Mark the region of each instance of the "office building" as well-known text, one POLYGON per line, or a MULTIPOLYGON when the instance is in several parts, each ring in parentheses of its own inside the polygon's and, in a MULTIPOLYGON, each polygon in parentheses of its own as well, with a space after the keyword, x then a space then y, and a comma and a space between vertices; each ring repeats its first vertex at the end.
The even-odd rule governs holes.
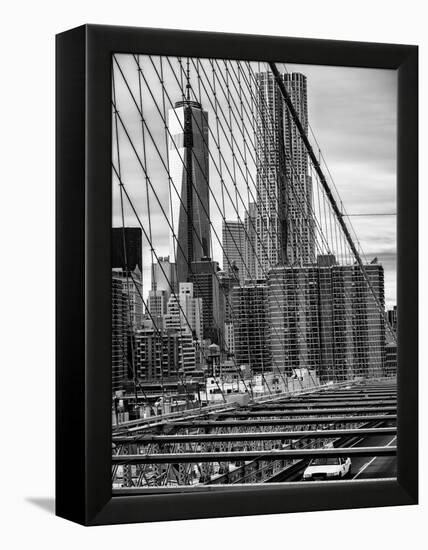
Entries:
MULTIPOLYGON (((286 107, 281 93, 271 72, 256 74, 256 80, 258 89, 256 130, 257 174, 257 187, 258 197, 256 226, 257 236, 257 254, 259 261, 256 271, 257 277, 266 277, 267 270, 278 265, 290 265, 301 266, 310 265, 315 262, 315 238, 312 208, 312 184, 308 169, 307 153, 286 107)), ((306 132, 308 128, 306 77, 300 73, 282 74, 285 86, 306 132)))
POLYGON ((191 279, 193 283, 194 297, 202 299, 202 313, 203 339, 210 339, 212 343, 218 344, 222 342, 224 326, 224 302, 221 296, 219 277, 218 275, 219 269, 218 263, 208 257, 191 263, 191 279))
MULTIPOLYGON (((312 181, 308 168, 308 158, 307 151, 288 109, 284 107, 283 112, 284 136, 286 160, 286 182, 287 190, 286 194, 287 212, 287 258, 290 265, 307 265, 315 263, 315 231, 313 211, 312 181)), ((302 73, 283 73, 284 84, 306 134, 308 133, 307 79, 302 73)))
MULTIPOLYGON (((385 359, 385 327, 384 306, 385 302, 384 289, 384 271, 382 265, 375 263, 365 264, 365 270, 369 279, 377 300, 373 296, 360 269, 356 266, 351 266, 354 291, 355 291, 353 308, 354 318, 354 350, 357 366, 362 376, 379 377, 384 375, 385 359), (383 311, 379 312, 379 303, 383 311)), ((353 373, 358 376, 358 371, 353 373)))
POLYGON ((147 307, 148 311, 152 317, 160 317, 166 314, 167 310, 168 294, 166 290, 150 290, 147 300, 147 307))
POLYGON ((203 299, 194 297, 194 292, 193 283, 179 283, 179 293, 170 296, 167 305, 167 310, 163 317, 164 323, 164 329, 167 331, 174 331, 191 335, 194 340, 202 341, 203 335, 203 299))
POLYGON ((123 281, 113 275, 112 282, 112 389, 113 393, 123 389, 123 380, 128 376, 128 316, 127 301, 123 286, 123 281))
POLYGON ((122 281, 123 291, 126 296, 129 320, 130 325, 134 330, 140 327, 142 322, 144 310, 143 304, 142 287, 142 279, 138 264, 133 271, 126 271, 120 268, 112 270, 114 278, 122 281))
POLYGON ((397 334, 397 324, 398 320, 397 315, 397 307, 396 304, 393 308, 386 311, 386 318, 388 322, 395 334, 397 334))
POLYGON ((194 340, 201 341, 203 337, 203 299, 199 297, 198 298, 194 296, 194 287, 193 283, 180 283, 179 290, 180 314, 182 318, 182 326, 188 327, 187 332, 193 336, 194 340))
POLYGON ((122 287, 127 301, 130 325, 134 328, 140 327, 143 313, 142 286, 142 232, 141 228, 127 227, 119 227, 117 228, 112 228, 112 243, 111 247, 112 269, 114 278, 122 281, 122 287))
POLYGON ((235 353, 235 348, 234 327, 233 322, 228 321, 230 322, 225 322, 224 336, 225 344, 225 352, 226 350, 228 356, 233 356, 235 353))
POLYGON ((287 246, 286 213, 286 175, 284 141, 283 102, 280 92, 275 83, 275 79, 271 72, 256 74, 257 95, 256 102, 256 165, 257 207, 256 230, 257 234, 256 249, 255 253, 258 260, 256 266, 256 278, 262 278, 266 277, 267 270, 276 265, 285 263, 287 246))
POLYGON ((320 320, 318 313, 318 275, 316 267, 308 267, 276 266, 269 271, 267 282, 267 305, 269 316, 269 336, 273 367, 283 370, 287 376, 292 375, 294 369, 314 369, 319 367, 319 341, 318 336, 320 320))
POLYGON ((158 257, 157 262, 152 264, 152 276, 151 289, 154 291, 161 291, 165 292, 166 300, 168 300, 172 292, 176 292, 178 291, 176 267, 175 263, 171 262, 169 256, 164 257, 158 257))
POLYGON ((135 362, 139 379, 144 381, 157 380, 177 375, 178 370, 180 366, 180 348, 179 335, 174 333, 161 332, 152 328, 144 328, 135 332, 134 339, 134 346, 135 362))
POLYGON ((238 273, 235 271, 231 273, 227 273, 223 271, 217 272, 217 276, 219 283, 219 289, 220 293, 219 300, 219 307, 222 314, 220 317, 222 318, 224 323, 227 323, 233 320, 234 314, 232 304, 232 290, 234 286, 239 286, 240 282, 238 277, 238 273))
POLYGON ((253 373, 263 372, 272 368, 271 354, 269 343, 269 322, 267 305, 268 301, 268 289, 265 281, 260 280, 255 283, 234 287, 232 291, 232 299, 234 315, 233 323, 235 359, 238 368, 245 367, 250 368, 253 373))
POLYGON ((134 272, 138 266, 139 273, 142 273, 142 231, 140 227, 119 227, 115 228, 112 228, 112 244, 111 248, 112 268, 115 269, 120 269, 125 272, 134 272))
POLYGON ((383 376, 385 364, 385 348, 384 317, 380 311, 377 302, 384 303, 384 278, 382 265, 376 264, 365 265, 365 269, 377 298, 375 299, 358 265, 338 266, 333 255, 318 257, 318 265, 305 267, 279 266, 270 270, 267 282, 270 320, 270 339, 273 365, 285 368, 288 375, 294 368, 308 368, 316 371, 322 381, 337 381, 359 377, 383 376))
POLYGON ((168 125, 171 136, 169 143, 169 170, 172 182, 170 212, 173 231, 171 247, 173 251, 177 270, 178 282, 189 282, 191 263, 210 255, 209 181, 208 130, 208 114, 198 102, 188 99, 175 103, 174 109, 170 109, 168 119, 168 125))
POLYGON ((258 263, 256 255, 257 251, 257 216, 258 208, 256 203, 250 202, 244 216, 244 226, 246 239, 245 240, 245 257, 246 271, 244 277, 244 281, 254 281, 257 277, 257 269, 258 263))
POLYGON ((385 353, 385 376, 390 377, 396 377, 397 373, 397 347, 396 343, 391 342, 386 344, 385 353))
POLYGON ((223 266, 223 270, 228 274, 237 279, 243 284, 244 279, 248 279, 250 276, 245 260, 246 246, 246 239, 245 226, 242 221, 234 220, 223 220, 222 229, 223 266))

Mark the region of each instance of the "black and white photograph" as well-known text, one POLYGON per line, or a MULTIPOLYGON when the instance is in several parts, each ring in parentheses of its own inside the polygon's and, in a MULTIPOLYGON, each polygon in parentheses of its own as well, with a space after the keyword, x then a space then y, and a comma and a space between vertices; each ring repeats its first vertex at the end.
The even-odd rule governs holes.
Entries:
POLYGON ((140 495, 146 492, 214 490, 212 486, 236 486, 397 479, 397 327, 401 313, 397 298, 397 74, 396 70, 230 59, 113 53, 111 61, 111 187, 112 191, 111 244, 111 304, 112 326, 111 373, 112 456, 111 477, 113 495, 140 495))
POLYGON ((296 2, 236 0, 196 1, 74 0, 68 3, 23 0, 3 7, 2 170, 3 345, 2 424, 2 538, 5 549, 126 550, 140 546, 162 550, 295 549, 302 550, 400 550, 423 547, 428 481, 423 454, 428 433, 422 426, 428 412, 425 331, 427 321, 425 241, 428 229, 426 172, 427 34, 422 2, 361 1, 354 5, 337 0, 296 2))

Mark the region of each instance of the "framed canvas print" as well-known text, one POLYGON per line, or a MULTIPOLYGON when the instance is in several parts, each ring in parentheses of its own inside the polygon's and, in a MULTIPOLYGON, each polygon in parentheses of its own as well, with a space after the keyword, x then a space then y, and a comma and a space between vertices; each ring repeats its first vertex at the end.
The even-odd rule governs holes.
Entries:
POLYGON ((57 425, 56 514, 86 525, 411 504, 418 499, 417 392, 417 47, 413 46, 86 25, 57 35, 57 425))

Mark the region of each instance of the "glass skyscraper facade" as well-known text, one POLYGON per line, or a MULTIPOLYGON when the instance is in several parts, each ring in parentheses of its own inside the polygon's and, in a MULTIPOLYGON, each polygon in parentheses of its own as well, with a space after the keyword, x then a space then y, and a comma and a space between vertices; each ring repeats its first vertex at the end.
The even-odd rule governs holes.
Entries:
POLYGON ((170 136, 169 145, 169 171, 172 182, 170 211, 171 223, 173 228, 172 243, 172 250, 177 270, 177 283, 190 281, 191 263, 210 256, 211 249, 210 242, 209 178, 208 137, 208 114, 197 101, 185 100, 176 103, 175 108, 170 110, 168 120, 170 136))
MULTIPOLYGON (((257 254, 261 264, 256 268, 257 278, 264 277, 268 269, 277 265, 309 265, 315 263, 315 244, 314 221, 312 207, 312 182, 308 170, 308 162, 306 149, 284 103, 273 74, 269 72, 257 73, 257 88, 258 114, 256 123, 257 187, 259 200, 257 206, 257 254)), ((300 73, 282 74, 284 83, 306 133, 308 129, 307 92, 306 77, 300 73)))

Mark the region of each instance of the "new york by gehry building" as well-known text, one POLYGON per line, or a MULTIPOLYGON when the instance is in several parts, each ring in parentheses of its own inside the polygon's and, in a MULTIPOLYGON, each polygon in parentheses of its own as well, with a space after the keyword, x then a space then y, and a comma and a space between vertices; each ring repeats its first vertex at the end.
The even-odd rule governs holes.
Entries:
MULTIPOLYGON (((257 99, 259 106, 257 120, 256 133, 258 206, 257 211, 257 254, 261 261, 257 269, 257 278, 264 277, 267 270, 277 264, 308 265, 315 263, 315 243, 314 222, 312 208, 312 183, 308 168, 307 152, 288 111, 285 107, 274 76, 271 72, 256 73, 257 87, 257 99)), ((307 91, 306 77, 299 73, 286 73, 281 76, 306 133, 308 129, 307 91)))

